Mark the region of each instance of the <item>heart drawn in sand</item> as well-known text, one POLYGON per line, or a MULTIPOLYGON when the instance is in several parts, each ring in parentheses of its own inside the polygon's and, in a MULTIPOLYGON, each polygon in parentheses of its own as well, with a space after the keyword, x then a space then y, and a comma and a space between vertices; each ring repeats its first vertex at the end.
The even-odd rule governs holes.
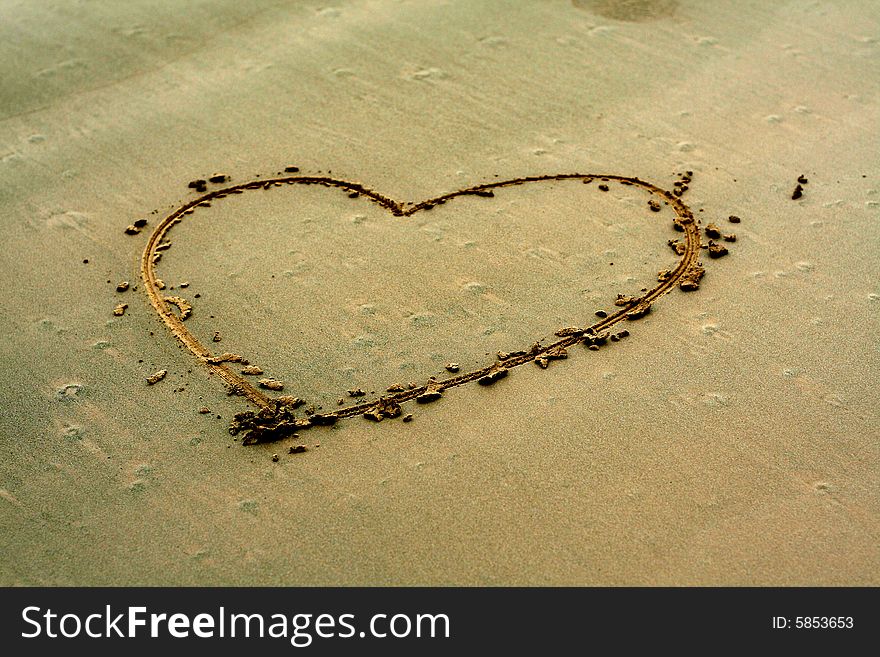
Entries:
POLYGON ((699 224, 680 197, 690 176, 684 176, 673 193, 638 178, 607 174, 583 174, 574 173, 524 177, 478 185, 416 203, 398 202, 358 183, 327 177, 297 175, 242 183, 206 193, 180 207, 163 219, 149 237, 141 262, 141 276, 152 306, 177 339, 197 358, 221 378, 231 391, 246 398, 261 410, 239 413, 230 431, 249 430, 242 444, 272 440, 312 426, 334 424, 338 419, 360 415, 375 420, 400 416, 400 404, 412 400, 423 403, 440 398, 444 390, 473 381, 487 386, 505 377, 512 368, 531 362, 546 368, 549 361, 566 357, 566 349, 581 342, 596 349, 607 340, 609 329, 620 322, 639 318, 647 313, 654 302, 678 285, 685 290, 697 289, 703 270, 699 258, 701 243, 699 224), (620 297, 616 303, 619 309, 587 327, 570 327, 556 331, 557 340, 547 345, 535 343, 521 350, 502 355, 490 365, 441 380, 430 379, 426 385, 391 391, 382 397, 330 412, 297 417, 294 411, 298 402, 289 397, 270 397, 226 364, 240 361, 242 357, 229 354, 214 354, 188 330, 184 323, 192 309, 184 298, 164 294, 155 270, 170 230, 198 208, 231 195, 283 185, 316 185, 366 197, 395 216, 404 218, 464 196, 492 197, 495 189, 560 180, 580 180, 586 183, 596 182, 603 191, 611 181, 644 190, 650 209, 659 211, 661 203, 669 204, 675 214, 673 227, 684 239, 669 242, 681 259, 674 268, 661 272, 656 285, 638 297, 620 297))

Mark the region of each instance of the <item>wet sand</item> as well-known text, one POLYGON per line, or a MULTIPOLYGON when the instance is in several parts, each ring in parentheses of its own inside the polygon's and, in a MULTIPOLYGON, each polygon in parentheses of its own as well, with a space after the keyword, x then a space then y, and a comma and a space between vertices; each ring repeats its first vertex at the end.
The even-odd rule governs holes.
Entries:
POLYGON ((7 245, 0 263, 2 409, 0 416, 0 571, 3 584, 785 584, 877 584, 880 570, 878 287, 878 66, 880 14, 871 2, 708 5, 687 2, 405 3, 379 1, 334 4, 227 3, 8 7, 0 47, 0 208, 7 245), (263 406, 285 430, 258 445, 228 431, 235 414, 263 406), (693 229, 675 230, 676 202, 694 216, 693 229), (517 185, 502 182, 562 175, 571 177, 517 185), (266 183, 330 179, 342 185, 266 183), (182 219, 166 233, 156 232, 167 217, 182 219), (195 343, 173 334, 182 325, 195 343))

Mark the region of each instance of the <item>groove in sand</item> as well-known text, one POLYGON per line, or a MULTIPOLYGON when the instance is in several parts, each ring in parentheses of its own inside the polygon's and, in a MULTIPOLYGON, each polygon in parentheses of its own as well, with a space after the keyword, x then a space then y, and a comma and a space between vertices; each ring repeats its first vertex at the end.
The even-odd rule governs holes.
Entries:
MULTIPOLYGON (((685 238, 685 248, 678 264, 667 278, 639 297, 638 304, 652 303, 673 289, 688 270, 698 264, 701 241, 698 224, 689 208, 674 194, 639 178, 607 174, 583 174, 573 173, 524 177, 478 185, 416 203, 399 202, 354 182, 319 176, 292 176, 253 181, 218 189, 202 195, 175 210, 156 226, 148 240, 141 261, 141 274, 146 292, 155 310, 177 339, 203 363, 234 390, 262 409, 273 409, 273 400, 255 387, 245 378, 216 360, 214 355, 184 326, 162 293, 155 270, 159 248, 170 229, 198 206, 229 195, 251 190, 266 189, 277 184, 319 185, 338 188, 348 193, 358 192, 398 217, 407 217, 460 196, 475 195, 495 189, 537 182, 568 180, 608 180, 638 187, 667 202, 674 211, 685 238)), ((501 361, 503 368, 508 369, 531 362, 554 351, 574 345, 585 340, 582 332, 562 338, 548 345, 526 350, 501 361)), ((480 379, 497 368, 497 362, 483 368, 429 383, 432 389, 440 391, 480 379)), ((378 399, 321 414, 326 421, 361 415, 377 407, 378 399)), ((626 306, 584 329, 598 333, 622 321, 636 304, 626 306)), ((383 399, 400 403, 412 400, 428 390, 428 384, 412 389, 383 396, 383 399)))

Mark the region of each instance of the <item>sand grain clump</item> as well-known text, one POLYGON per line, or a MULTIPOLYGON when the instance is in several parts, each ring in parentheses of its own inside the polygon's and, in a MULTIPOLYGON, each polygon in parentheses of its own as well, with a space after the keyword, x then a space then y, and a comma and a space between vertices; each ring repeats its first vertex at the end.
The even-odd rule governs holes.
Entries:
POLYGON ((163 369, 154 373, 146 378, 147 385, 153 385, 157 383, 165 378, 167 374, 167 370, 163 369))

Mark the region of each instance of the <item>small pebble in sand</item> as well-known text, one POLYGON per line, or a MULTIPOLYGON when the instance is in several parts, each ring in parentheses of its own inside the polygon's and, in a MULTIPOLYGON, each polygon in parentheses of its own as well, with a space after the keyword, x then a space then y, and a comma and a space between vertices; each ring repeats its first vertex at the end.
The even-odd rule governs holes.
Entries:
POLYGON ((659 202, 655 200, 649 200, 648 203, 649 208, 654 212, 658 212, 661 210, 661 206, 659 202))
POLYGON ((698 289, 701 279, 705 273, 705 269, 699 265, 694 265, 686 271, 679 281, 679 287, 684 291, 694 291, 698 289))
POLYGON ((705 228, 705 233, 708 237, 712 238, 717 239, 721 237, 721 233, 719 227, 713 223, 708 223, 705 228))
POLYGON ((736 235, 731 233, 732 234, 724 234, 723 237, 724 241, 729 242, 736 242, 737 238, 736 235))
POLYGON ((398 392, 402 392, 406 389, 405 388, 402 384, 397 383, 390 386, 386 389, 387 392, 391 392, 393 393, 398 392))
POLYGON ((797 200, 801 198, 803 194, 803 188, 801 184, 798 184, 795 188, 791 196, 792 200, 797 200))
POLYGON ((229 181, 229 176, 222 174, 216 174, 208 179, 210 183, 223 183, 229 181))
POLYGON ((128 281, 123 281, 119 283, 118 283, 116 287, 117 292, 123 292, 129 289, 130 285, 128 281))
POLYGON ((259 385, 264 388, 275 391, 279 391, 283 390, 284 385, 282 381, 270 378, 259 379, 259 385))
POLYGON ((264 373, 263 369, 255 365, 250 365, 242 368, 241 373, 245 375, 261 375, 264 373))
POLYGON ((402 419, 403 422, 408 423, 412 421, 413 419, 413 415, 411 414, 406 414, 402 419))
POLYGON ((797 182, 801 184, 806 184, 808 183, 808 179, 802 174, 797 178, 797 182))
POLYGON ((204 191, 198 188, 203 188, 207 185, 207 181, 203 179, 197 179, 189 182, 187 186, 192 189, 196 189, 200 191, 204 191))
POLYGON ((307 447, 301 444, 299 445, 289 447, 288 453, 291 454, 303 453, 307 451, 307 447))
POLYGON ((347 395, 354 398, 366 396, 366 392, 360 388, 355 388, 357 389, 352 389, 347 391, 347 395))
POLYGON ((683 255, 686 251, 687 248, 686 245, 678 240, 668 240, 668 244, 673 250, 677 255, 683 255))
POLYGON ((596 310, 594 314, 598 317, 603 319, 608 317, 608 313, 606 311, 602 310, 596 310))
POLYGON ((203 407, 199 409, 199 413, 202 414, 208 414, 211 412, 209 408, 207 407, 203 407))
POLYGON ((601 348, 600 347, 594 344, 590 344, 589 346, 588 344, 588 349, 593 351, 597 351, 601 348))
POLYGON ((375 405, 364 413, 364 418, 379 422, 386 418, 395 418, 401 415, 402 410, 399 404, 393 398, 381 398, 375 405))
POLYGON ((605 331, 599 334, 591 335, 586 336, 584 341, 587 346, 592 345, 602 345, 606 344, 609 337, 609 332, 605 331))
POLYGON ((215 331, 212 337, 212 341, 216 343, 217 342, 221 342, 222 338, 220 331, 215 331))
POLYGON ((453 362, 445 364, 445 368, 446 370, 452 373, 456 373, 460 371, 460 367, 458 363, 451 363, 453 362))
POLYGON ((131 235, 135 235, 139 233, 140 229, 133 225, 129 225, 124 230, 125 234, 131 235))
POLYGON ((627 320, 636 320, 642 318, 650 312, 652 307, 650 303, 643 303, 628 312, 627 312, 625 316, 627 320))
POLYGON ((299 167, 295 166, 289 166, 285 167, 284 171, 290 173, 296 173, 300 171, 299 167))
POLYGON ((494 197, 494 192, 491 190, 476 190, 472 192, 472 193, 477 196, 489 198, 494 197))
POLYGON ((147 385, 153 385, 158 382, 165 378, 167 374, 167 370, 162 369, 156 372, 146 378, 147 385))
POLYGON ((416 397, 417 403, 429 403, 437 400, 442 397, 442 387, 436 384, 428 384, 425 391, 416 397))
POLYGON ((724 246, 710 241, 708 248, 708 253, 711 258, 719 258, 728 254, 729 253, 728 249, 724 246))
POLYGON ((565 359, 568 357, 567 350, 562 347, 555 347, 557 348, 550 349, 535 358, 535 363, 543 369, 547 369, 551 360, 556 360, 565 359))
POLYGON ((438 400, 442 397, 442 391, 438 389, 430 389, 416 397, 416 402, 421 404, 428 403, 438 400))
POLYGON ((273 454, 271 458, 272 462, 276 462, 276 464, 279 460, 279 455, 277 454, 273 454))
POLYGON ((508 375, 508 369, 497 363, 495 363, 487 374, 478 379, 478 384, 485 386, 491 385, 508 375))
POLYGON ((737 224, 741 222, 741 218, 735 215, 730 215, 728 219, 730 223, 734 223, 737 224))
POLYGON ((116 306, 113 311, 113 316, 123 316, 129 304, 121 303, 116 306))
POLYGON ((598 187, 598 189, 604 192, 610 191, 609 190, 609 186, 604 184, 600 184, 598 187))

